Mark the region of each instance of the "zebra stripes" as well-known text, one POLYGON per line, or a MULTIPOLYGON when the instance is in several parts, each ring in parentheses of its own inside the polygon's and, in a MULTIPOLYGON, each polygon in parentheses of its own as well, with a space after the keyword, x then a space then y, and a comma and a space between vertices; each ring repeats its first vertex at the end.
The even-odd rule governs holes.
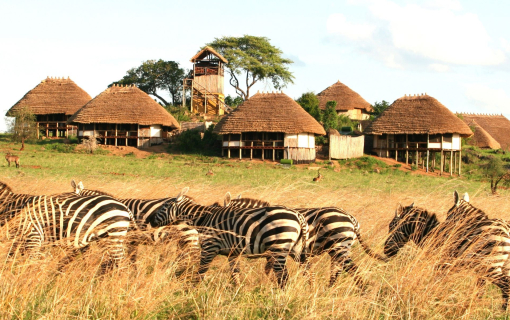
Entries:
POLYGON ((19 247, 33 255, 37 255, 42 245, 46 243, 53 244, 58 244, 74 250, 86 248, 90 242, 105 238, 106 243, 105 250, 108 254, 112 263, 117 264, 125 258, 124 246, 124 239, 129 228, 134 221, 132 214, 123 204, 108 196, 101 195, 81 197, 75 194, 65 194, 50 196, 34 196, 24 204, 23 208, 6 227, 13 236, 13 248, 19 247))
POLYGON ((234 282, 239 285, 239 279, 238 256, 245 256, 252 258, 265 257, 271 261, 278 283, 281 287, 285 287, 288 277, 286 266, 286 258, 296 245, 301 251, 306 243, 308 230, 300 214, 285 207, 277 206, 261 208, 237 209, 238 208, 203 206, 198 204, 185 195, 189 188, 184 188, 178 196, 166 202, 152 220, 151 225, 157 227, 180 221, 188 222, 200 231, 202 248, 199 272, 201 276, 207 271, 212 260, 218 255, 227 255, 229 262, 234 282))
MULTIPOLYGON (((330 286, 332 286, 341 272, 345 271, 354 276, 357 284, 363 286, 363 281, 356 275, 357 267, 350 257, 351 247, 357 238, 367 254, 382 261, 386 261, 387 259, 373 252, 362 240, 358 221, 351 215, 344 210, 336 207, 325 207, 323 208, 292 208, 304 216, 309 227, 309 238, 306 244, 306 247, 311 256, 317 256, 327 252, 331 259, 330 286)), ((246 198, 239 198, 231 200, 228 192, 225 199, 225 206, 240 208, 269 206, 269 203, 261 200, 246 198)), ((266 266, 266 272, 269 272, 269 266, 266 266)), ((293 257, 299 254, 292 252, 293 257)), ((302 264, 305 262, 300 259, 302 264)))
POLYGON ((403 207, 399 205, 394 218, 389 225, 390 235, 385 244, 385 254, 390 257, 394 256, 407 242, 412 241, 421 247, 426 247, 440 253, 441 258, 448 263, 455 262, 459 267, 472 269, 480 275, 479 285, 483 284, 486 277, 502 290, 503 308, 507 309, 510 292, 510 271, 509 267, 510 247, 510 226, 504 221, 499 219, 479 218, 488 216, 482 211, 476 208, 464 199, 459 201, 457 196, 455 207, 449 210, 449 220, 440 223, 436 215, 413 205, 403 207), (477 213, 470 216, 471 213, 477 213))

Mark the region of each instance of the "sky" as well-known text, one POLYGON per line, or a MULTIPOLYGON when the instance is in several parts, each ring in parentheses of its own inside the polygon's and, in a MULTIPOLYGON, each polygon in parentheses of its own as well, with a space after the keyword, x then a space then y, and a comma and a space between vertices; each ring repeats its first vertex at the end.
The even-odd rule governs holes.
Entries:
MULTIPOLYGON (((250 35, 267 37, 273 45, 281 49, 286 57, 294 61, 290 68, 296 79, 282 90, 294 99, 311 90, 317 94, 338 80, 354 90, 370 103, 385 100, 391 103, 404 95, 428 93, 452 111, 510 115, 510 29, 507 16, 510 11, 510 1, 406 0, 386 0, 304 1, 298 0, 218 1, 150 1, 110 1, 106 0, 70 1, 14 1, 0 0, 0 123, 0 131, 6 131, 5 112, 46 77, 69 77, 93 97, 104 91, 111 82, 121 79, 127 71, 150 59, 174 60, 187 69, 192 67, 190 59, 201 47, 219 37, 250 35)), ((251 92, 274 90, 269 81, 255 85, 251 92)), ((235 94, 225 79, 226 94, 235 94)))

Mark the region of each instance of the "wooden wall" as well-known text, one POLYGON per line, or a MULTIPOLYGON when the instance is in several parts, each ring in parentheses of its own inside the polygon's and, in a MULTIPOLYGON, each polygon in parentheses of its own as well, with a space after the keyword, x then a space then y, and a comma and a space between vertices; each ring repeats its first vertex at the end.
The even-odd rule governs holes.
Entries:
POLYGON ((197 76, 194 78, 194 82, 205 88, 207 90, 212 93, 219 93, 223 94, 224 92, 224 77, 220 75, 205 75, 201 76, 197 76))
POLYGON ((347 159, 359 157, 363 157, 364 143, 364 136, 355 137, 342 135, 329 135, 329 151, 331 159, 347 159))

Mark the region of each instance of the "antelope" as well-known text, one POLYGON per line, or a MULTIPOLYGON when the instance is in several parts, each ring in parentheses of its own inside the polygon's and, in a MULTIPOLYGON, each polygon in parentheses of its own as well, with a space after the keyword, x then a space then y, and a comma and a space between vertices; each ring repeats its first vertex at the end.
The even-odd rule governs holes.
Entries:
POLYGON ((319 169, 318 176, 314 178, 313 179, 314 182, 318 182, 322 180, 323 179, 323 175, 319 173, 321 172, 320 171, 319 169))
POLYGON ((14 155, 12 155, 9 153, 7 153, 5 158, 9 165, 10 168, 10 162, 15 162, 16 166, 16 168, 19 168, 20 164, 19 157, 14 155))

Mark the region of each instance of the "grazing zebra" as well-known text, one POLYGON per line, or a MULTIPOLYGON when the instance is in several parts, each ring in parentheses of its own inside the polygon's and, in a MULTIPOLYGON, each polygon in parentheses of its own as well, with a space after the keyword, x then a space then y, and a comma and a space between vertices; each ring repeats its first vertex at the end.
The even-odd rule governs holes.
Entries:
POLYGON ((151 221, 153 228, 181 221, 187 222, 197 228, 201 236, 201 255, 199 273, 200 277, 207 271, 212 260, 218 255, 224 255, 228 257, 234 283, 239 284, 238 256, 245 256, 252 258, 266 257, 270 260, 279 284, 282 289, 286 284, 288 277, 286 266, 286 258, 296 245, 298 253, 303 249, 307 239, 308 227, 301 214, 282 206, 276 206, 261 208, 252 208, 242 209, 227 207, 201 206, 185 195, 190 188, 184 188, 178 196, 166 202, 151 221))
MULTIPOLYGON (((358 221, 351 215, 344 210, 336 207, 325 207, 323 208, 292 208, 304 216, 309 226, 309 238, 306 245, 307 249, 311 256, 317 256, 327 252, 331 258, 330 286, 334 285, 339 275, 343 270, 354 276, 356 282, 359 286, 363 286, 363 281, 356 275, 357 267, 350 257, 351 247, 357 238, 367 255, 382 261, 387 261, 387 259, 373 252, 362 240, 358 221)), ((261 200, 237 197, 231 200, 230 193, 226 194, 224 205, 237 208, 262 207, 269 206, 269 203, 261 200)), ((266 273, 270 272, 270 266, 266 264, 266 273)), ((305 263, 300 255, 300 262, 305 263)), ((295 251, 291 255, 296 256, 295 251)))
MULTIPOLYGON (((440 223, 436 215, 413 205, 405 207, 399 206, 393 219, 389 225, 390 236, 385 243, 385 254, 389 257, 394 257, 407 242, 412 241, 419 247, 431 249, 440 253, 441 259, 448 263, 455 261, 459 267, 474 270, 480 277, 477 284, 482 286, 487 278, 502 290, 503 308, 507 308, 510 291, 510 281, 508 264, 510 252, 510 227, 505 221, 498 219, 471 219, 457 220, 454 224, 448 221, 440 223)), ((457 207, 459 211, 464 210, 475 210, 466 200, 460 200, 457 207)), ((449 214, 462 214, 462 212, 453 212, 449 214)))
MULTIPOLYGON (((137 233, 135 238, 130 237, 130 245, 143 244, 152 244, 165 243, 173 239, 177 240, 177 245, 180 250, 178 254, 177 261, 183 261, 187 256, 192 260, 200 252, 199 241, 199 235, 197 230, 184 223, 173 225, 163 225, 157 228, 151 228, 151 220, 155 217, 154 213, 170 198, 162 198, 158 199, 116 199, 125 205, 130 209, 134 216, 141 233, 137 233)), ((73 179, 71 184, 76 193, 82 195, 99 195, 97 194, 110 195, 105 192, 95 190, 85 189, 82 182, 76 183, 73 179)))
MULTIPOLYGON (((63 245, 76 253, 79 250, 85 250, 90 242, 105 238, 106 243, 105 250, 109 255, 111 263, 117 264, 124 259, 124 241, 127 231, 134 221, 132 214, 127 207, 109 196, 99 195, 83 197, 75 194, 65 194, 49 196, 33 196, 24 204, 23 208, 6 226, 8 233, 13 235, 13 248, 21 248, 22 251, 26 251, 32 255, 38 255, 42 245, 46 243, 63 245)), ((66 258, 74 257, 74 253, 66 258)))

